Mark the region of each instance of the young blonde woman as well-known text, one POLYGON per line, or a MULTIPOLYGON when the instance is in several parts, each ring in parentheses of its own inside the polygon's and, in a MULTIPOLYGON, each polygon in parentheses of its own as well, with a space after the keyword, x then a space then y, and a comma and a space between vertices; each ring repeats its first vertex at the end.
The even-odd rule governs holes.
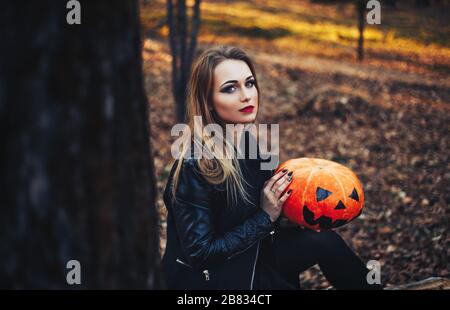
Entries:
MULTIPOLYGON (((211 138, 194 126, 194 116, 201 116, 202 125, 217 124, 225 131, 226 124, 241 124, 245 126, 255 123, 260 109, 260 91, 253 63, 247 54, 239 48, 227 46, 219 46, 203 52, 194 63, 188 87, 188 124, 193 136, 184 142, 181 153, 174 163, 168 179, 164 195, 164 201, 168 211, 167 224, 167 243, 162 262, 167 289, 300 289, 299 273, 318 263, 327 280, 337 289, 367 289, 380 287, 367 284, 366 276, 368 271, 364 264, 334 231, 315 232, 294 226, 285 227, 279 224, 283 204, 290 194, 287 188, 292 179, 290 171, 283 171, 273 175, 273 170, 261 170, 262 157, 258 150, 256 159, 251 158, 247 152, 244 159, 237 158, 236 148, 230 147, 224 138, 224 150, 233 150, 223 156, 197 158, 193 152, 195 143, 205 145, 211 154, 216 154, 211 146, 211 138)), ((251 133, 243 136, 247 151, 251 139, 256 139, 251 133)))

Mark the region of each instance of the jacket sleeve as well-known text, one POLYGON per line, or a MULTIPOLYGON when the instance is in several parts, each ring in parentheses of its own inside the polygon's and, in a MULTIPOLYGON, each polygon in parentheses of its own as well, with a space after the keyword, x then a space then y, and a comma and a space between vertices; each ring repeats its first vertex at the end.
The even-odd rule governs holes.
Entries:
POLYGON ((274 228, 269 216, 266 212, 260 209, 239 225, 224 233, 220 234, 214 231, 212 209, 210 203, 210 193, 212 186, 210 186, 201 174, 194 159, 186 159, 183 163, 179 178, 176 194, 176 200, 172 205, 172 209, 179 238, 186 257, 193 266, 200 268, 214 262, 224 260, 246 249, 262 238, 269 234, 274 228))

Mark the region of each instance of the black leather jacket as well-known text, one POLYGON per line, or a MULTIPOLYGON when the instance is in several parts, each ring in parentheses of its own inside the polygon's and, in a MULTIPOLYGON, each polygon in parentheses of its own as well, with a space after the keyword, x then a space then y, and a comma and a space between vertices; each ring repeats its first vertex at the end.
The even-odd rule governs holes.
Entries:
MULTIPOLYGON (((253 205, 245 202, 240 198, 237 204, 233 206, 227 203, 226 192, 222 185, 214 185, 207 182, 198 169, 197 159, 184 159, 176 194, 178 202, 172 203, 172 176, 175 169, 175 163, 170 173, 164 193, 164 201, 168 212, 167 221, 167 239, 166 250, 162 260, 167 289, 252 289, 254 284, 256 263, 258 259, 262 259, 263 249, 270 247, 270 235, 274 233, 277 224, 272 223, 267 213, 260 208, 260 195, 264 182, 272 176, 273 170, 260 170, 261 159, 243 159, 239 160, 244 179, 251 185, 247 187, 253 205)), ((267 252, 269 255, 263 259, 270 260, 270 248, 267 252)))

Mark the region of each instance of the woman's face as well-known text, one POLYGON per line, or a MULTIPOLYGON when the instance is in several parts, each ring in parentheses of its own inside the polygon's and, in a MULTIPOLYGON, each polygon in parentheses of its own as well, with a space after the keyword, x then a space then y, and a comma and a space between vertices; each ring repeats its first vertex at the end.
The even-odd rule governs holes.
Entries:
POLYGON ((258 91, 254 83, 255 80, 249 67, 244 61, 231 59, 227 59, 218 64, 214 71, 213 107, 218 116, 227 124, 252 123, 255 121, 258 109, 258 91))

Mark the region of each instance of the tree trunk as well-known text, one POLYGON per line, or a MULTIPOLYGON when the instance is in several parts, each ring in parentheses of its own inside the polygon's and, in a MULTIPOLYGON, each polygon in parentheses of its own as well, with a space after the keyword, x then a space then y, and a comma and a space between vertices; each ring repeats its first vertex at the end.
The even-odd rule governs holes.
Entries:
POLYGON ((175 8, 172 0, 167 0, 167 10, 169 33, 169 40, 172 57, 172 89, 175 102, 176 117, 178 122, 186 122, 186 105, 187 85, 190 75, 192 62, 194 57, 197 42, 197 38, 200 26, 200 0, 195 0, 191 25, 190 40, 188 44, 188 21, 185 0, 178 0, 175 8))
POLYGON ((430 5, 430 1, 428 0, 416 0, 415 2, 416 6, 421 8, 428 7, 430 5))
POLYGON ((1 6, 0 19, 6 27, 0 32, 0 122, 2 137, 0 196, 2 209, 0 224, 0 286, 4 288, 158 288, 160 281, 157 270, 159 248, 153 169, 149 140, 148 108, 142 77, 139 12, 137 1, 81 1, 81 25, 67 25, 66 16, 66 1, 42 0, 38 1, 8 1, 1 6), (78 260, 81 266, 81 284, 71 286, 66 281, 69 260, 78 260))
POLYGON ((396 0, 386 0, 385 3, 386 5, 392 8, 396 8, 396 0))
POLYGON ((362 61, 364 57, 364 45, 363 47, 364 41, 364 35, 365 15, 366 1, 362 0, 357 0, 356 7, 357 5, 358 26, 359 35, 357 52, 358 60, 362 61))

